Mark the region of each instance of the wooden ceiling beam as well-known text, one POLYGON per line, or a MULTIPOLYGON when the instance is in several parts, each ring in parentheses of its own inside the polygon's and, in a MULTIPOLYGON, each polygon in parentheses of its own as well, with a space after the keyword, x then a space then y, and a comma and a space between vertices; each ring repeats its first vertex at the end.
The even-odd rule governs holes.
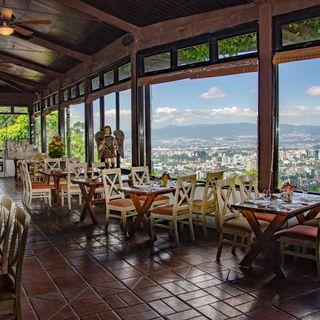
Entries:
POLYGON ((1 81, 12 88, 20 92, 24 92, 25 90, 25 89, 15 83, 8 80, 1 80, 1 81))
POLYGON ((0 59, 4 61, 5 62, 11 63, 39 72, 43 74, 45 74, 55 78, 61 75, 61 73, 35 63, 19 58, 9 55, 0 52, 0 59))
POLYGON ((0 92, 0 104, 4 105, 21 106, 31 106, 33 102, 35 95, 34 93, 17 93, 13 94, 8 92, 0 92))
POLYGON ((0 79, 4 80, 4 81, 8 80, 18 84, 29 87, 35 90, 39 90, 42 89, 42 91, 45 87, 45 85, 29 80, 23 78, 10 74, 4 72, 0 72, 0 79))
POLYGON ((80 0, 67 0, 69 1, 61 0, 55 0, 58 2, 73 9, 88 15, 97 19, 100 21, 117 28, 126 32, 131 33, 137 36, 139 36, 141 32, 141 28, 128 22, 110 14, 98 9, 93 6, 86 3, 80 0))
POLYGON ((26 41, 46 48, 56 52, 60 54, 65 55, 84 62, 90 62, 91 60, 91 56, 75 50, 68 48, 56 43, 49 41, 34 34, 32 34, 26 41))

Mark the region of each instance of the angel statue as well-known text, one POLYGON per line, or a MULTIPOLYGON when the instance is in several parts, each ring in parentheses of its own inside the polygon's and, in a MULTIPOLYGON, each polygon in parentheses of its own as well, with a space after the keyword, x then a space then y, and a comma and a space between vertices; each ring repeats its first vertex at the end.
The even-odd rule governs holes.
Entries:
POLYGON ((102 162, 105 162, 107 168, 112 168, 116 167, 116 162, 118 155, 123 158, 123 149, 124 135, 121 130, 115 130, 114 133, 115 136, 112 136, 112 131, 110 126, 106 126, 95 134, 95 139, 97 146, 98 151, 98 155, 102 162))

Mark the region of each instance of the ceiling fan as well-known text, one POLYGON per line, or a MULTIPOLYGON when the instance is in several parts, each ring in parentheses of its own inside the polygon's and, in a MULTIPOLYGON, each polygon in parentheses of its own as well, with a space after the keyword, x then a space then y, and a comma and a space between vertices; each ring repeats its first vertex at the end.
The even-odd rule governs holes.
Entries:
POLYGON ((48 25, 52 23, 52 21, 43 19, 44 20, 17 20, 13 13, 12 9, 5 6, 5 0, 4 0, 2 8, 0 10, 1 14, 0 19, 0 35, 7 36, 8 36, 12 35, 14 31, 18 31, 17 32, 22 34, 23 35, 28 36, 32 34, 32 32, 21 27, 24 27, 22 26, 35 25, 48 25))

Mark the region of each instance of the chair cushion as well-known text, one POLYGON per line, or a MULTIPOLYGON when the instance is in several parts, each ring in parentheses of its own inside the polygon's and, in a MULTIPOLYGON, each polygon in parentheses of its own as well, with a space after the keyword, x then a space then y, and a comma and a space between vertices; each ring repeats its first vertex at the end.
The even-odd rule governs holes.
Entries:
MULTIPOLYGON (((159 195, 155 198, 154 202, 161 201, 169 201, 170 199, 170 197, 168 196, 163 195, 159 195)), ((147 195, 140 195, 138 196, 139 200, 144 201, 147 199, 147 195)))
POLYGON ((14 290, 15 286, 15 282, 13 277, 11 275, 7 274, 0 274, 0 301, 12 299, 14 299, 15 295, 14 290))
MULTIPOLYGON (((164 206, 158 207, 152 210, 152 213, 159 215, 165 215, 172 216, 173 214, 173 205, 166 205, 168 206, 164 206)), ((185 210, 180 210, 176 213, 179 215, 189 214, 189 210, 187 209, 183 209, 185 210)))
POLYGON ((255 213, 256 218, 259 220, 267 221, 268 222, 272 222, 272 221, 275 217, 276 215, 275 214, 267 213, 255 213))
POLYGON ((311 226, 305 225, 296 225, 296 226, 289 228, 285 230, 281 231, 280 236, 283 237, 295 238, 296 239, 311 241, 315 241, 317 237, 318 227, 311 226))
POLYGON ((50 185, 45 183, 39 182, 34 182, 36 183, 32 183, 32 189, 50 189, 53 187, 50 185))
MULTIPOLYGON (((251 226, 250 225, 246 219, 242 217, 235 217, 230 219, 229 219, 224 222, 224 227, 230 228, 231 229, 235 229, 247 232, 252 232, 251 226)), ((265 229, 269 224, 268 222, 259 220, 259 223, 262 228, 265 229)))
POLYGON ((129 207, 134 207, 134 205, 131 199, 125 198, 124 199, 120 198, 118 199, 114 199, 109 201, 108 204, 109 205, 111 206, 124 208, 129 207))
MULTIPOLYGON (((200 213, 202 210, 202 200, 200 199, 198 199, 193 201, 193 211, 196 213, 200 213)), ((216 209, 216 203, 213 201, 208 201, 206 204, 205 212, 208 213, 214 212, 216 209)))

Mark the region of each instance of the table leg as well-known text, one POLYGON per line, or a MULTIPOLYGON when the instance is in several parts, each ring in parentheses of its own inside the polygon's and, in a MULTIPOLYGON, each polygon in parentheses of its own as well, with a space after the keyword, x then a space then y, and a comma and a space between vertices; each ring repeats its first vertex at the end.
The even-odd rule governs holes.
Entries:
POLYGON ((242 213, 247 220, 251 227, 256 237, 256 242, 253 243, 252 247, 240 263, 240 266, 246 268, 250 267, 252 263, 259 253, 264 250, 268 258, 269 263, 271 264, 272 268, 277 275, 281 277, 285 277, 284 273, 282 269, 279 264, 278 260, 271 246, 271 242, 275 233, 280 230, 283 225, 287 220, 287 217, 282 215, 276 215, 275 217, 264 232, 261 229, 259 222, 256 217, 253 211, 244 210, 242 213))
POLYGON ((97 224, 98 222, 97 217, 93 208, 92 203, 92 199, 93 199, 96 188, 96 186, 95 185, 91 185, 89 188, 89 193, 86 189, 85 185, 81 184, 78 186, 80 186, 81 192, 84 198, 84 201, 83 206, 81 212, 80 218, 80 222, 83 222, 88 212, 94 224, 97 224))
POLYGON ((53 175, 54 184, 55 188, 55 192, 56 202, 57 202, 60 207, 61 205, 61 197, 59 192, 60 190, 60 176, 58 175, 53 175))
POLYGON ((144 229, 149 233, 147 234, 151 235, 151 229, 150 224, 146 218, 146 214, 147 214, 155 199, 155 195, 153 194, 149 194, 143 204, 142 205, 139 199, 138 195, 130 192, 130 196, 135 207, 138 213, 138 214, 135 218, 133 225, 133 233, 138 229, 142 222, 144 229))

